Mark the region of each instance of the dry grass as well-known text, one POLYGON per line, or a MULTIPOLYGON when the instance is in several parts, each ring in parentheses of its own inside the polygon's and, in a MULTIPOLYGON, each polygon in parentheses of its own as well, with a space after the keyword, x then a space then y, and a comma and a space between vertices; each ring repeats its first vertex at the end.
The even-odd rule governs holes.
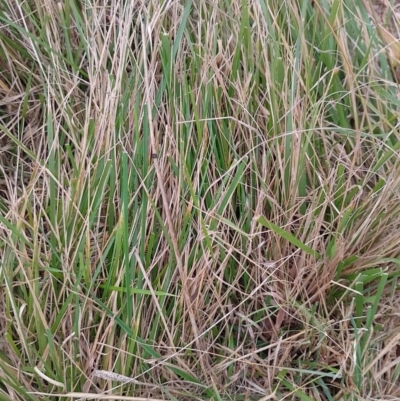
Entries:
POLYGON ((0 280, 0 400, 112 399, 119 400, 376 400, 400 398, 400 336, 398 332, 400 309, 398 292, 400 233, 399 92, 391 44, 378 28, 384 24, 362 0, 290 1, 158 1, 136 2, 89 0, 42 1, 0 0, 0 280))

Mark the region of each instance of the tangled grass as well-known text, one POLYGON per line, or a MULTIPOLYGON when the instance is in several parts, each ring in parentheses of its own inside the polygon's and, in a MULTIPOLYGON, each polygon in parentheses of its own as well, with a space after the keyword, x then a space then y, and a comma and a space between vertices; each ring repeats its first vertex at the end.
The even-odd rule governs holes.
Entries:
POLYGON ((112 399, 117 400, 378 400, 400 398, 399 292, 400 232, 399 93, 395 65, 397 41, 389 42, 365 0, 158 1, 86 0, 44 1, 0 0, 0 400, 112 399))

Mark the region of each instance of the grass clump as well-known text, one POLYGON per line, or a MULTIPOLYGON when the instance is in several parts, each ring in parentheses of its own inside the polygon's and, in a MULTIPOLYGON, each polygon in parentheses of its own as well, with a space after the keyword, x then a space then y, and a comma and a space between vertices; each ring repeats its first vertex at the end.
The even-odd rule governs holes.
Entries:
POLYGON ((392 57, 386 50, 366 3, 352 0, 310 1, 137 2, 73 0, 46 2, 0 0, 0 127, 1 131, 0 174, 0 295, 0 400, 112 399, 219 400, 348 400, 381 399, 399 396, 398 296, 400 211, 399 202, 400 166, 399 162, 398 85, 392 57))

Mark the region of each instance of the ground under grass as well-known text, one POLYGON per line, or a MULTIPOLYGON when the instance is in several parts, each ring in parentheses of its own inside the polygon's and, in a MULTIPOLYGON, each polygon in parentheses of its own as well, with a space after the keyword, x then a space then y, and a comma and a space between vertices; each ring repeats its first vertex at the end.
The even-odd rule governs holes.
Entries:
POLYGON ((0 401, 79 400, 378 400, 400 398, 400 307, 398 285, 400 271, 400 161, 399 87, 395 70, 397 45, 374 20, 373 9, 360 0, 209 0, 166 1, 78 0, 0 0, 0 401))

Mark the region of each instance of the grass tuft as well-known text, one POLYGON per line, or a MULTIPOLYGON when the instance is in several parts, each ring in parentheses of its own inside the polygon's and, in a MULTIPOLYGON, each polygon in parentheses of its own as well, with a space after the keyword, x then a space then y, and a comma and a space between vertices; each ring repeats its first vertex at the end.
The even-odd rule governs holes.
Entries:
POLYGON ((381 16, 375 2, 357 0, 291 1, 231 1, 139 2, 72 0, 49 2, 0 0, 0 400, 114 399, 119 400, 354 400, 399 398, 399 317, 400 216, 399 109, 396 16, 389 6, 381 16))

